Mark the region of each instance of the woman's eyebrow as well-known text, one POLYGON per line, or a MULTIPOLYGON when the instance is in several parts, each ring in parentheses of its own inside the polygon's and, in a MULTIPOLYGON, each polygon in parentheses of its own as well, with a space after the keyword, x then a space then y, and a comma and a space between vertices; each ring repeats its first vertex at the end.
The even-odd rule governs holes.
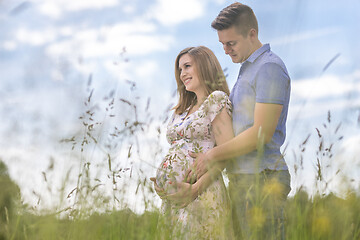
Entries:
POLYGON ((190 61, 188 61, 184 63, 181 65, 183 66, 190 63, 190 61))

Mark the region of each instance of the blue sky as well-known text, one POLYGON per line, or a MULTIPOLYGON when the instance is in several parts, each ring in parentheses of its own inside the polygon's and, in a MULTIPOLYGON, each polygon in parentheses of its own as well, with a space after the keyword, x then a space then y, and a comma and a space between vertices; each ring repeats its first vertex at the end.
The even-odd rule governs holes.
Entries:
MULTIPOLYGON (((149 108, 153 117, 158 120, 169 104, 176 104, 176 99, 173 94, 176 89, 174 74, 174 61, 177 53, 185 47, 203 45, 213 50, 228 75, 229 87, 233 86, 240 66, 232 63, 229 57, 225 55, 214 31, 210 26, 211 22, 222 8, 233 2, 221 0, 54 0, 13 1, 1 0, 0 5, 0 68, 1 75, 0 88, 0 156, 9 166, 11 174, 22 187, 24 194, 30 197, 33 188, 40 193, 42 184, 41 172, 47 167, 50 156, 59 159, 60 171, 53 176, 60 178, 66 170, 72 155, 58 145, 58 140, 79 131, 78 117, 88 93, 85 88, 91 73, 95 99, 100 99, 114 89, 117 97, 132 99, 143 106, 150 97, 151 103, 149 108), (129 91, 132 82, 136 83, 136 91, 129 91), (60 157, 64 153, 68 158, 60 157), (30 184, 28 178, 34 179, 30 184)), ((359 14, 355 11, 360 8, 360 2, 355 0, 336 1, 332 0, 307 1, 301 0, 280 0, 266 1, 255 0, 242 2, 251 6, 259 19, 259 37, 262 43, 270 43, 272 50, 284 60, 292 80, 292 93, 288 121, 288 132, 286 157, 290 166, 297 162, 295 155, 299 155, 299 144, 311 133, 312 146, 317 144, 316 127, 321 128, 327 117, 327 111, 331 111, 332 125, 342 122, 342 133, 346 135, 342 143, 337 144, 346 161, 340 161, 342 168, 354 170, 351 166, 359 140, 360 78, 359 14), (325 67, 335 56, 334 62, 323 71, 325 67)), ((312 184, 304 179, 313 174, 315 149, 307 149, 306 170, 294 180, 294 186, 312 184)), ((148 160, 147 164, 154 173, 157 164, 148 160)), ((167 143, 163 138, 164 150, 167 143)))

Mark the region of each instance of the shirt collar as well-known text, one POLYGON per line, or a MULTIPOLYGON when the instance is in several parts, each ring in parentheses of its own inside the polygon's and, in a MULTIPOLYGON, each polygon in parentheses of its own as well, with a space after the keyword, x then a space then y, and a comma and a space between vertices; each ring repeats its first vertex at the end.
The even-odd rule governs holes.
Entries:
POLYGON ((253 63, 257 58, 265 52, 270 50, 270 45, 268 44, 264 44, 264 45, 251 54, 245 62, 249 62, 253 63))

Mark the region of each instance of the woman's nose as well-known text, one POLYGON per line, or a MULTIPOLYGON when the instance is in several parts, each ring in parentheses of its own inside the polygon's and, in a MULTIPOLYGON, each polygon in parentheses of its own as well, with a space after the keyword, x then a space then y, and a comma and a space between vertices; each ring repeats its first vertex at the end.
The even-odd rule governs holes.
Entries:
POLYGON ((180 79, 184 78, 182 77, 186 75, 185 71, 183 69, 180 74, 180 79))

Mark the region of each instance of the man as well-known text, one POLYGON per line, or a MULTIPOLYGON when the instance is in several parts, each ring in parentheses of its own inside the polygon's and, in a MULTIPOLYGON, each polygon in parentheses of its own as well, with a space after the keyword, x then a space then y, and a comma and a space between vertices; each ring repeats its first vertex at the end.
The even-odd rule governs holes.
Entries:
MULTIPOLYGON (((257 20, 251 8, 236 1, 222 10, 211 25, 217 32, 219 41, 223 46, 225 54, 229 55, 234 63, 241 63, 238 79, 231 92, 230 97, 233 107, 233 125, 235 137, 231 140, 212 149, 205 153, 193 154, 197 159, 192 169, 188 170, 188 180, 195 176, 198 180, 207 170, 227 161, 227 170, 229 178, 229 193, 232 201, 233 223, 236 236, 241 239, 284 239, 283 216, 283 207, 287 196, 290 190, 290 177, 287 166, 280 151, 280 146, 284 143, 286 132, 286 123, 290 93, 290 79, 283 61, 271 51, 269 44, 262 44, 258 38, 258 25, 257 20), (235 161, 228 161, 234 157, 235 161)), ((196 197, 193 192, 180 189, 178 193, 172 194, 165 197, 181 204, 196 197)))

